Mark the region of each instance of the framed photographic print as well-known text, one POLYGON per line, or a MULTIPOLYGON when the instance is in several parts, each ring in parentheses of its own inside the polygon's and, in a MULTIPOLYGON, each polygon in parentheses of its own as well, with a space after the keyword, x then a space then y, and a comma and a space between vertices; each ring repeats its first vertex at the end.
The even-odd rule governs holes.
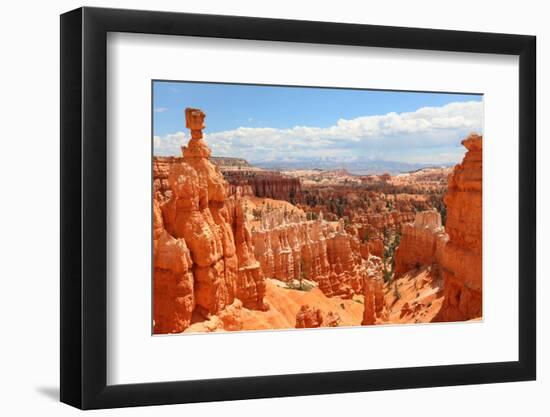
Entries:
POLYGON ((61 401, 85 409, 533 380, 536 374, 535 259, 535 37, 528 36, 241 17, 92 8, 81 8, 61 15, 61 401))

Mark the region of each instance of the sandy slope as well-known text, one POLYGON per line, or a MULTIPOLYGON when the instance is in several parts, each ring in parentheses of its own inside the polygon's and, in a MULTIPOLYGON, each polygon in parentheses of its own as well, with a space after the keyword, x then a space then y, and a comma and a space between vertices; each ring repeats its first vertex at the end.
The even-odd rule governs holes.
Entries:
POLYGON ((301 291, 282 288, 280 282, 272 279, 267 279, 266 298, 271 310, 264 312, 252 310, 243 310, 243 317, 244 329, 253 329, 294 328, 296 321, 296 315, 302 305, 308 304, 311 307, 320 309, 325 315, 329 312, 337 313, 340 317, 342 326, 360 325, 363 315, 363 310, 362 297, 356 297, 355 300, 344 300, 338 297, 327 298, 318 288, 314 288, 309 291, 301 291))
POLYGON ((341 319, 341 326, 353 326, 360 325, 363 315, 362 296, 356 296, 354 300, 344 300, 338 297, 327 297, 316 287, 308 291, 302 291, 285 288, 282 282, 272 279, 267 279, 265 300, 269 305, 269 311, 251 310, 239 307, 228 309, 230 317, 226 316, 222 317, 212 316, 209 320, 195 322, 184 332, 201 332, 224 331, 223 326, 227 330, 266 330, 295 328, 297 314, 301 306, 306 304, 311 307, 320 309, 325 315, 329 312, 337 313, 341 319), (238 323, 238 327, 232 327, 232 323, 238 323))
POLYGON ((389 308, 388 317, 390 323, 418 323, 431 322, 440 310, 443 299, 442 287, 442 283, 438 276, 437 272, 428 267, 425 267, 418 270, 411 270, 393 282, 386 290, 385 300, 386 304, 389 308))

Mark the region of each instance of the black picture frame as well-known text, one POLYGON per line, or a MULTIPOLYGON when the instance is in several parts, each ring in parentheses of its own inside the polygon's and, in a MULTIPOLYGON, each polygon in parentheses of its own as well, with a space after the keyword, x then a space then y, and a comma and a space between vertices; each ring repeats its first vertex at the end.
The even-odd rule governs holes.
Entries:
POLYGON ((61 15, 61 281, 61 379, 61 401, 82 409, 89 409, 336 393, 532 380, 536 378, 536 223, 536 38, 532 36, 273 19, 83 7, 61 15), (519 361, 489 363, 264 376, 107 386, 107 249, 107 98, 106 48, 108 32, 120 32, 328 44, 514 55, 519 56, 519 321, 519 361))

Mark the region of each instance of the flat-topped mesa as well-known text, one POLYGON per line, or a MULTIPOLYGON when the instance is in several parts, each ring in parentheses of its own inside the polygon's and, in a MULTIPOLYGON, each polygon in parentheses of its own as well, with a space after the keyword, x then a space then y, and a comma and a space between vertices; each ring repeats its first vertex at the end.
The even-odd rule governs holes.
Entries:
POLYGON ((449 241, 446 246, 442 262, 443 275, 445 280, 444 301, 437 320, 442 321, 465 320, 482 317, 482 136, 474 134, 465 139, 462 143, 468 150, 461 164, 457 165, 449 177, 447 193, 444 200, 447 207, 446 229, 449 236, 449 241))

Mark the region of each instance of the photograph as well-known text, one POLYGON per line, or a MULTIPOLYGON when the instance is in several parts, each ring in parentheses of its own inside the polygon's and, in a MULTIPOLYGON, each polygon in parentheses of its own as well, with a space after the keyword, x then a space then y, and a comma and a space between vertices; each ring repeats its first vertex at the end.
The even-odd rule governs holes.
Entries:
POLYGON ((196 82, 181 80, 152 80, 152 244, 153 334, 202 333, 476 321, 482 321, 482 145, 484 109, 483 94, 430 92, 196 82))

